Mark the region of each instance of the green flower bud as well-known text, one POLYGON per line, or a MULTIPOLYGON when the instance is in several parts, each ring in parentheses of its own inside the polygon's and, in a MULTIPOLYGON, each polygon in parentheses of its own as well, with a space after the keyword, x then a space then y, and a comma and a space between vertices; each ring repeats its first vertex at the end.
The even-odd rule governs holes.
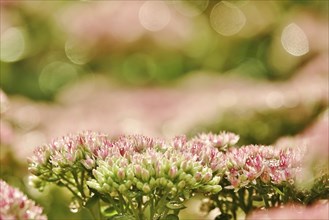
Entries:
POLYGON ((149 182, 150 187, 153 188, 156 186, 156 181, 152 176, 149 182))
POLYGON ((168 188, 172 188, 174 185, 172 181, 168 180, 167 181, 167 186, 168 188))
POLYGON ((133 184, 131 180, 127 180, 125 184, 125 186, 128 188, 126 189, 130 189, 132 185, 133 184))
POLYGON ((145 169, 143 169, 142 172, 142 179, 145 183, 146 182, 149 180, 150 176, 149 171, 145 169))
POLYGON ((210 172, 208 172, 204 175, 203 180, 205 182, 206 182, 210 181, 212 177, 212 173, 210 172))
POLYGON ((140 190, 142 190, 144 185, 143 184, 142 182, 137 182, 136 187, 140 190))
POLYGON ((102 189, 99 184, 99 183, 94 180, 89 180, 91 181, 86 181, 86 183, 89 187, 98 191, 102 191, 102 189))
POLYGON ((177 184, 177 186, 179 189, 183 189, 186 185, 186 182, 183 180, 181 181, 177 184))
POLYGON ((124 168, 119 168, 118 173, 117 171, 117 176, 120 181, 123 181, 124 180, 126 175, 125 176, 125 172, 124 168))
POLYGON ((127 187, 123 184, 121 184, 118 189, 119 192, 123 194, 127 191, 127 187))
POLYGON ((102 181, 103 183, 105 179, 103 174, 96 169, 95 168, 92 172, 94 177, 95 177, 97 181, 101 183, 102 181))
POLYGON ((149 185, 148 184, 144 184, 142 188, 142 191, 147 194, 151 191, 151 189, 149 185))
POLYGON ((196 184, 197 182, 195 178, 191 177, 193 178, 191 178, 186 182, 191 186, 197 185, 196 184))
POLYGON ((223 188, 219 185, 216 185, 212 186, 211 194, 212 193, 214 194, 220 192, 222 189, 223 188))
POLYGON ((166 185, 167 187, 167 182, 168 182, 163 176, 162 178, 161 176, 160 181, 161 186, 165 187, 166 185))
POLYGON ((169 172, 169 176, 172 180, 173 179, 176 177, 177 173, 177 168, 178 167, 174 166, 170 168, 169 172))

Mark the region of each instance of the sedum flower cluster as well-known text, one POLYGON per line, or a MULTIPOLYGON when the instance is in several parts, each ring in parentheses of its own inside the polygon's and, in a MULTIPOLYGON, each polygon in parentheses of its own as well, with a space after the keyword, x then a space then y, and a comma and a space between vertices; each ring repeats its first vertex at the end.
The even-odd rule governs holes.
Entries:
POLYGON ((294 150, 290 148, 284 149, 280 149, 269 146, 248 145, 240 148, 231 148, 226 154, 226 163, 227 165, 225 174, 227 179, 231 184, 225 188, 231 188, 238 189, 250 185, 256 185, 257 181, 260 181, 264 183, 270 183, 278 185, 284 182, 288 182, 293 183, 296 176, 301 169, 301 165, 303 154, 303 150, 298 148, 294 150))
POLYGON ((45 220, 48 218, 42 214, 43 209, 35 204, 35 202, 27 198, 27 196, 17 189, 12 187, 2 180, 0 180, 0 220, 9 220, 13 219, 13 220, 17 219, 24 220, 45 220))
POLYGON ((184 208, 183 202, 194 194, 199 192, 209 194, 218 193, 221 189, 219 183, 224 170, 223 153, 217 149, 224 149, 236 143, 238 139, 236 135, 224 132, 218 135, 200 135, 188 141, 185 136, 176 137, 172 140, 168 141, 148 137, 140 135, 125 135, 115 138, 110 138, 107 134, 86 131, 81 133, 68 135, 54 140, 49 144, 42 145, 35 149, 34 154, 29 160, 29 169, 33 175, 30 180, 34 186, 42 190, 46 183, 53 182, 70 190, 81 206, 85 206, 92 198, 97 196, 108 205, 107 210, 113 210, 107 215, 130 216, 139 219, 164 219, 170 216, 177 216, 180 209, 184 208))
MULTIPOLYGON (((228 132, 222 132, 218 134, 200 134, 188 140, 185 136, 178 136, 170 140, 152 138, 140 135, 124 135, 112 138, 105 134, 87 131, 76 134, 73 134, 56 139, 49 144, 43 145, 35 149, 34 154, 29 160, 29 169, 34 176, 30 179, 34 186, 42 190, 46 183, 53 182, 70 190, 79 205, 92 209, 91 205, 101 205, 102 215, 94 218, 109 217, 116 219, 178 219, 178 212, 185 207, 184 202, 196 193, 202 193, 210 196, 219 207, 226 202, 218 198, 222 195, 234 197, 235 193, 246 188, 256 188, 263 184, 271 185, 292 184, 299 168, 302 155, 301 151, 289 149, 277 149, 271 146, 259 146, 253 145, 237 147, 239 136, 228 132)), ((249 191, 249 197, 253 196, 254 192, 249 191)), ((233 204, 225 204, 227 209, 233 204)))

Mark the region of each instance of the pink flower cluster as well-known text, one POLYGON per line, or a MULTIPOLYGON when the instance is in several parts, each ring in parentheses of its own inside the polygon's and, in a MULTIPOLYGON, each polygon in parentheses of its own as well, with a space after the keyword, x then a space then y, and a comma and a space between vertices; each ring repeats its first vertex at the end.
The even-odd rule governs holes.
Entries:
POLYGON ((48 218, 42 214, 43 209, 35 204, 35 202, 27 198, 27 196, 17 189, 12 187, 2 180, 0 180, 0 220, 13 220, 17 219, 24 220, 45 220, 48 218))
POLYGON ((283 182, 288 182, 293 183, 294 180, 301 167, 301 163, 304 152, 301 148, 292 149, 290 148, 283 149, 275 148, 272 146, 267 146, 249 145, 238 148, 230 148, 226 154, 227 169, 225 173, 227 178, 231 185, 225 188, 233 188, 237 189, 248 185, 249 184, 256 184, 258 180, 264 183, 268 183, 279 184, 283 182))
POLYGON ((61 170, 56 168, 61 168, 65 171, 70 168, 75 169, 74 165, 75 166, 79 166, 83 165, 87 168, 91 169, 95 165, 93 157, 98 157, 105 158, 108 154, 109 147, 112 145, 107 135, 100 133, 93 132, 89 131, 85 131, 78 134, 70 134, 54 140, 50 144, 46 144, 38 147, 34 150, 33 156, 29 158, 29 170, 34 174, 38 176, 43 175, 43 173, 48 175, 49 173, 42 171, 52 170, 57 172, 54 172, 58 175, 61 170))
MULTIPOLYGON (((213 175, 223 176, 228 180, 231 185, 225 187, 237 189, 245 186, 249 184, 256 184, 258 180, 265 183, 279 184, 283 182, 293 182, 300 168, 302 158, 304 151, 298 148, 294 150, 290 148, 282 149, 276 148, 272 146, 265 146, 251 145, 239 147, 233 147, 239 139, 239 136, 229 132, 222 132, 219 134, 200 134, 189 140, 184 136, 178 136, 169 141, 138 135, 123 135, 117 138, 109 138, 107 134, 86 131, 81 133, 73 135, 69 135, 55 140, 50 144, 39 147, 34 151, 34 155, 30 159, 30 164, 29 168, 31 172, 40 178, 45 180, 60 174, 67 172, 71 169, 83 169, 92 170, 96 168, 106 160, 107 166, 115 166, 123 168, 127 168, 129 164, 143 164, 147 157, 154 164, 154 168, 159 168, 161 160, 167 160, 169 168, 172 164, 181 163, 183 159, 187 162, 194 161, 204 167, 210 168, 213 175)), ((115 173, 119 171, 116 168, 115 173)))

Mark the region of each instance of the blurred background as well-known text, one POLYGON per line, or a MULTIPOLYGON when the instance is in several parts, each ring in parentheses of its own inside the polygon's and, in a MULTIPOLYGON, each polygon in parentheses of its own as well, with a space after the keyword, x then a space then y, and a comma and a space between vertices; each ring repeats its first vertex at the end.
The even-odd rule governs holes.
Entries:
MULTIPOLYGON (((33 152, 33 148, 56 137, 83 130, 94 130, 108 133, 114 136, 124 133, 138 133, 169 138, 181 134, 191 136, 199 132, 228 130, 240 134, 241 138, 240 144, 271 144, 282 143, 289 135, 294 141, 306 138, 316 144, 316 155, 328 156, 328 1, 317 0, 253 1, 182 0, 162 1, 1 1, 0 58, 1 69, 0 92, 1 109, 0 151, 1 178, 18 187, 45 207, 49 219, 89 219, 83 212, 72 214, 67 207, 71 199, 67 192, 55 187, 42 194, 28 188, 26 158, 33 152)), ((197 215, 191 211, 185 213, 185 220, 197 215)))

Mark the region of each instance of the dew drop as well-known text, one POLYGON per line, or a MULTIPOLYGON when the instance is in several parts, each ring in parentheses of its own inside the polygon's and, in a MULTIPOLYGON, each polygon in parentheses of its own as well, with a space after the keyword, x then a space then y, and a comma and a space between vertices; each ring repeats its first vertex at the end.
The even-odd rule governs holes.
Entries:
POLYGON ((73 213, 77 213, 79 211, 80 207, 79 201, 78 200, 74 198, 71 202, 69 206, 70 211, 73 213))

